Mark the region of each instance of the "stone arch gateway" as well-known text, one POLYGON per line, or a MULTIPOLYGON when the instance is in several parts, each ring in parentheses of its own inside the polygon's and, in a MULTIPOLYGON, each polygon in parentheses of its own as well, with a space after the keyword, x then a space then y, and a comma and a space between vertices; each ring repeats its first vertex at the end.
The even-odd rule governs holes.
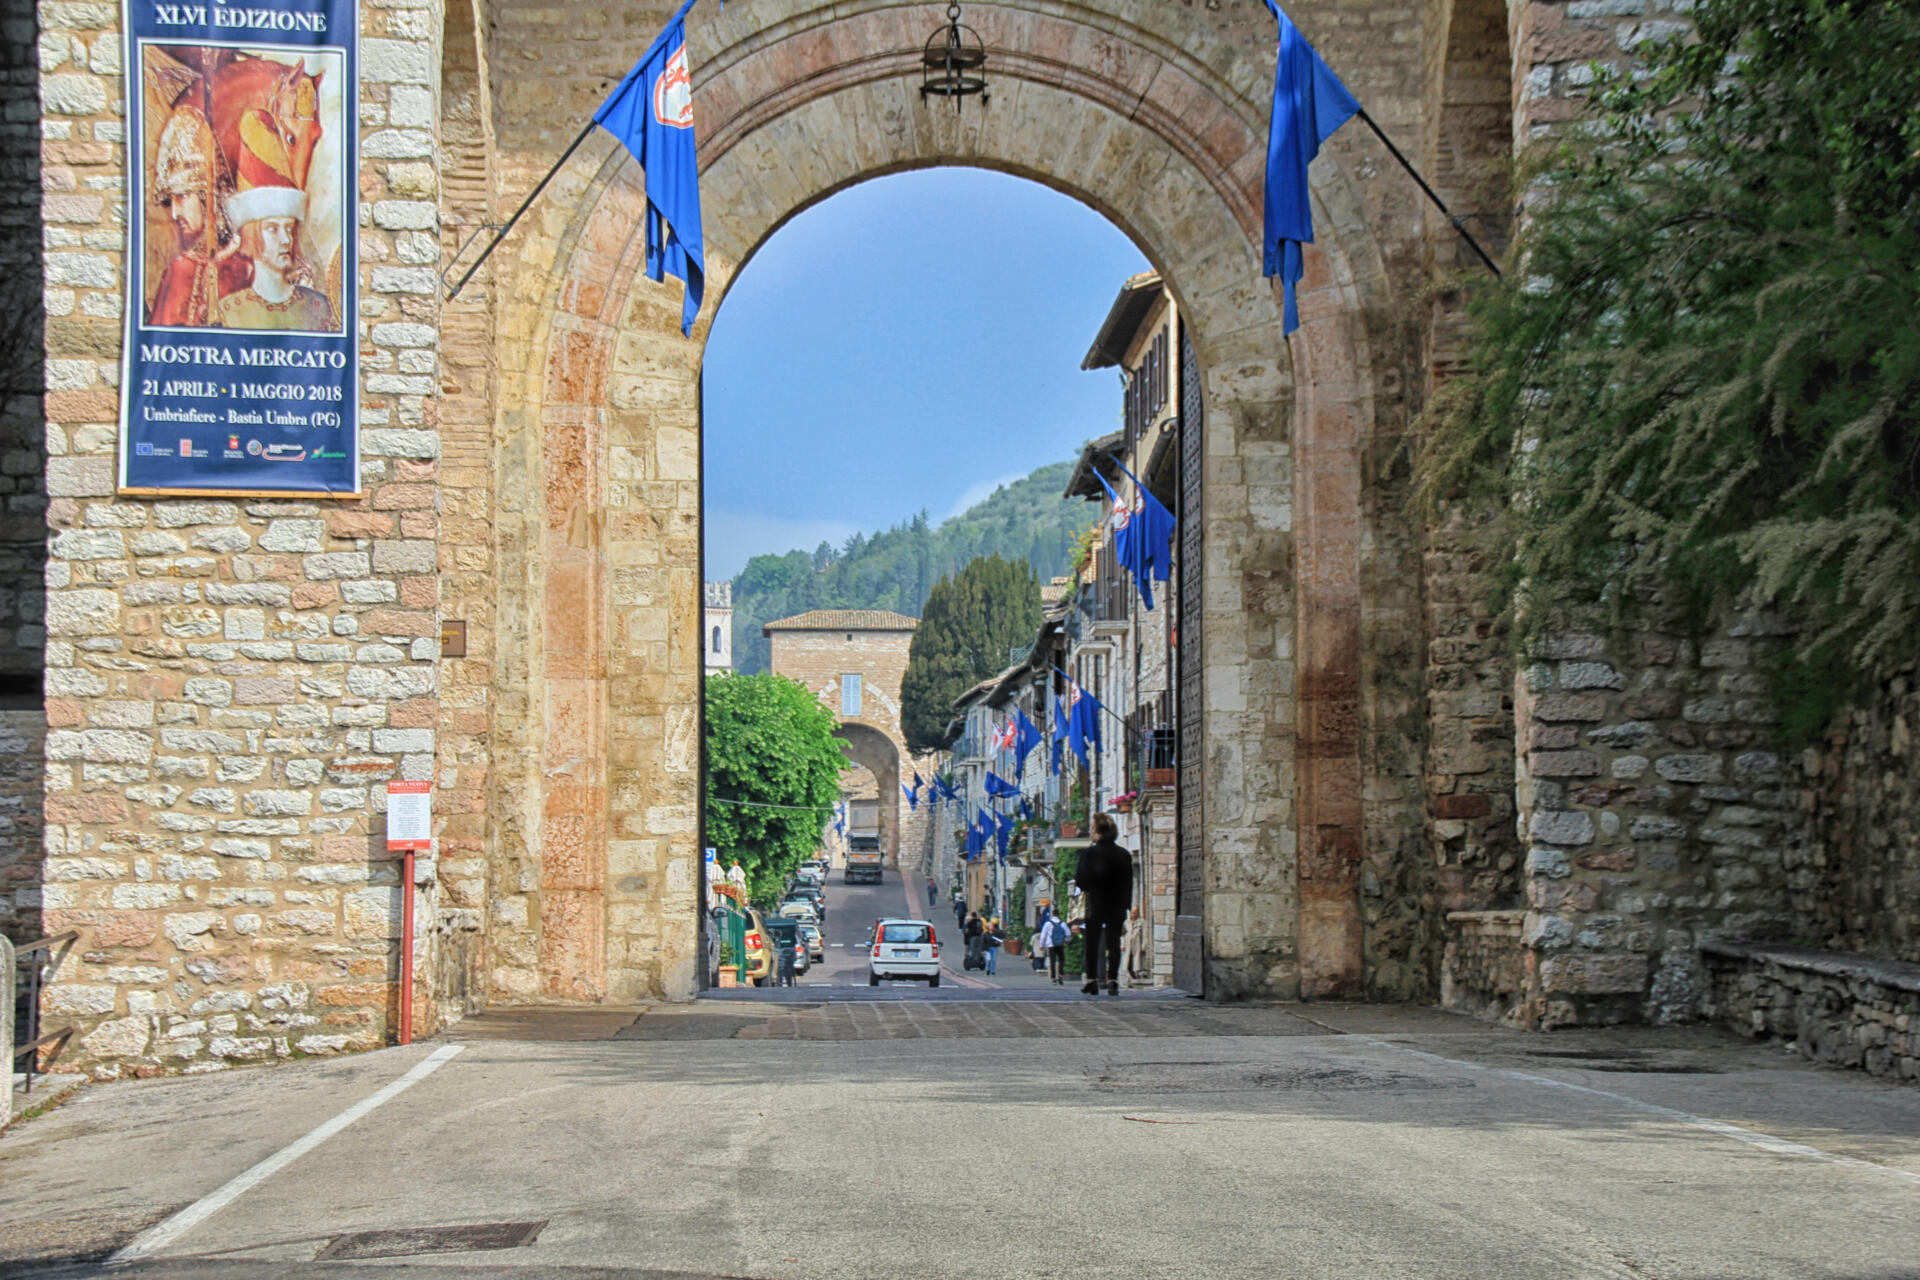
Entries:
MULTIPOLYGON (((709 254, 708 305, 690 341, 679 334, 680 287, 642 278, 642 174, 604 134, 589 138, 466 292, 446 302, 439 273, 523 199, 676 6, 643 0, 594 15, 536 0, 369 0, 361 6, 362 489, 352 500, 176 499, 117 493, 113 470, 125 261, 107 192, 124 189, 119 38, 110 6, 41 6, 47 391, 46 737, 23 736, 46 838, 0 845, 17 912, 84 936, 48 1007, 76 1029, 70 1060, 107 1075, 374 1047, 396 1031, 401 889, 382 840, 385 779, 435 780, 436 847, 416 879, 416 1032, 484 1003, 631 1003, 694 993, 700 785, 702 366, 706 326, 759 246, 794 214, 861 180, 936 164, 989 167, 1049 185, 1099 211, 1134 239, 1180 301, 1201 371, 1199 660, 1205 731, 1197 893, 1207 996, 1432 998, 1448 911, 1514 906, 1523 878, 1491 833, 1514 818, 1512 664, 1491 653, 1438 549, 1406 512, 1402 440, 1437 362, 1434 229, 1412 184, 1362 130, 1342 130, 1311 171, 1319 242, 1309 255, 1300 331, 1288 337, 1258 252, 1274 36, 1263 0, 993 0, 965 5, 990 54, 991 105, 923 103, 918 58, 945 5, 868 0, 702 0, 688 20, 709 254)), ((1526 97, 1533 64, 1569 47, 1558 0, 1297 0, 1293 17, 1384 126, 1415 154, 1451 155, 1464 193, 1559 103, 1526 97)))
MULTIPOLYGON (((993 50, 994 102, 956 112, 922 103, 914 74, 930 8, 871 4, 742 6, 693 21, 710 299, 718 299, 761 242, 794 213, 846 186, 888 172, 943 163, 991 167, 1044 182, 1100 210, 1140 244, 1179 298, 1206 372, 1208 607, 1204 627, 1211 751, 1207 763, 1209 988, 1218 994, 1361 993, 1365 979, 1357 883, 1363 848, 1360 743, 1360 450, 1376 428, 1372 346, 1393 331, 1385 262, 1345 172, 1329 163, 1315 190, 1324 235, 1291 351, 1258 252, 1268 70, 1254 42, 1195 55, 1195 25, 1173 5, 1154 19, 1122 20, 1109 5, 971 5, 966 12, 993 50)), ((695 760, 683 750, 697 681, 698 419, 703 323, 688 342, 677 331, 678 291, 641 280, 642 179, 624 152, 602 144, 574 159, 500 284, 503 412, 539 443, 539 465, 507 506, 534 511, 528 581, 544 629, 511 673, 546 721, 605 736, 605 777, 550 776, 536 785, 542 892, 511 952, 539 959, 539 975, 495 973, 506 988, 627 999, 690 988, 695 760), (613 876, 586 888, 545 872, 546 845, 598 838, 610 866, 639 855, 649 902, 620 902, 613 876), (615 920, 647 921, 641 933, 616 933, 615 920)))

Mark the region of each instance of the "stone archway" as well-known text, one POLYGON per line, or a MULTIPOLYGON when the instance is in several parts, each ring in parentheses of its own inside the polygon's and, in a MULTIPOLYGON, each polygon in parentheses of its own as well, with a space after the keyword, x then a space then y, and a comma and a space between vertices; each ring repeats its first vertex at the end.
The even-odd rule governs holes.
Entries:
POLYGON ((887 735, 869 726, 844 721, 834 734, 845 744, 849 759, 869 771, 876 780, 880 843, 884 866, 891 868, 899 866, 900 837, 901 757, 898 747, 887 735))
POLYGON ((1315 170, 1323 247, 1310 255, 1301 333, 1289 344, 1257 254, 1268 69, 1170 6, 1123 20, 1119 4, 972 5, 967 13, 995 52, 996 99, 985 112, 927 109, 910 78, 932 9, 858 0, 826 8, 695 21, 710 304, 691 343, 678 335, 679 290, 640 283, 643 192, 633 164, 604 145, 575 159, 554 184, 556 214, 526 234, 499 328, 506 449, 531 432, 542 442, 539 472, 501 480, 534 518, 526 583, 539 634, 498 677, 541 725, 524 802, 539 809, 520 859, 541 887, 512 948, 548 996, 615 1000, 692 990, 699 666, 699 378, 706 324, 741 266, 788 217, 844 187, 885 173, 946 163, 995 168, 1046 183, 1101 211, 1138 242, 1180 301, 1206 374, 1207 756, 1205 772, 1208 989, 1217 995, 1327 993, 1361 991, 1362 707, 1369 699, 1361 630, 1364 521, 1361 455, 1379 420, 1372 343, 1396 338, 1383 258, 1364 228, 1358 198, 1336 163, 1315 170))

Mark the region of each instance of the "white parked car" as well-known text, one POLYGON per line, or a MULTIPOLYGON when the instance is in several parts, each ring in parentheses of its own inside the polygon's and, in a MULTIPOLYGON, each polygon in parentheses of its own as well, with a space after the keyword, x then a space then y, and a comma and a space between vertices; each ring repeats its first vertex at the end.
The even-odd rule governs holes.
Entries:
POLYGON ((889 917, 876 923, 870 949, 870 986, 878 986, 882 979, 902 978, 926 981, 930 988, 940 986, 939 946, 933 924, 928 921, 889 917))

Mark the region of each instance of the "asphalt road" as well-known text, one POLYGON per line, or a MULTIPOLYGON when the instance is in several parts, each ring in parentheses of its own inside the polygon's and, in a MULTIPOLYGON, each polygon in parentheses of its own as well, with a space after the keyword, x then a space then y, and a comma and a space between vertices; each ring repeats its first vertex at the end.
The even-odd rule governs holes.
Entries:
POLYGON ((1036 1000, 1010 995, 969 1001, 705 1003, 649 1010, 613 1039, 578 1043, 476 1038, 534 1024, 480 1020, 435 1042, 341 1060, 88 1088, 69 1104, 0 1135, 0 1274, 250 1277, 429 1276, 859 1278, 1170 1277, 1707 1280, 1876 1280, 1920 1276, 1920 1091, 1819 1068, 1700 1029, 1527 1036, 1427 1010, 1211 1006, 1183 1000, 1036 1000), (481 1251, 460 1229, 486 1226, 509 1244, 538 1229, 530 1244, 481 1251), (93 1261, 128 1249, 115 1272, 93 1261))
MULTIPOLYGON (((1023 991, 1055 988, 1043 975, 1035 975, 1029 960, 1001 952, 995 976, 963 969, 961 935, 948 897, 929 907, 923 880, 913 873, 888 869, 881 885, 844 883, 842 870, 835 868, 826 886, 828 915, 822 929, 827 942, 826 959, 795 979, 799 990, 824 987, 869 987, 869 974, 865 944, 876 921, 886 917, 926 919, 934 925, 942 950, 942 990, 956 988, 962 991, 1023 991)), ((927 991, 923 982, 887 981, 882 989, 927 991)), ((753 988, 732 998, 754 999, 753 988)))

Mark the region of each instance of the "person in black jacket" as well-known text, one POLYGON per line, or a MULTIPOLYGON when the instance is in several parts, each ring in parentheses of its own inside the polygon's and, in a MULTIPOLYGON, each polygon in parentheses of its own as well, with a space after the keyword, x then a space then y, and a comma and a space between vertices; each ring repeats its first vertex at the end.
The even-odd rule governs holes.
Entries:
POLYGON ((1116 843, 1117 827, 1109 814, 1095 814, 1091 824, 1095 842, 1080 852, 1074 883, 1082 890, 1085 927, 1083 942, 1086 981, 1081 990, 1083 994, 1096 995, 1103 980, 1109 994, 1117 996, 1122 933, 1132 901, 1133 865, 1131 853, 1116 843))

